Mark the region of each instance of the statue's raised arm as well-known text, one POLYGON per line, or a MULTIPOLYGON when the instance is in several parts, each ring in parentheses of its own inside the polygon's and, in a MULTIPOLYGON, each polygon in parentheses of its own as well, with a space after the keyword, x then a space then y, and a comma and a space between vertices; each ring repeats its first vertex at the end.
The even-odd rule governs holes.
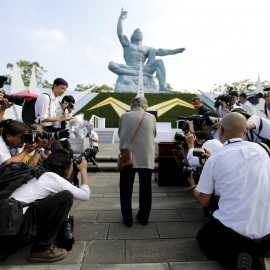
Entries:
POLYGON ((122 21, 126 19, 127 15, 128 12, 123 10, 123 8, 122 8, 120 16, 118 20, 117 29, 117 34, 121 44, 123 47, 126 46, 128 46, 129 42, 128 38, 123 33, 123 28, 122 21))

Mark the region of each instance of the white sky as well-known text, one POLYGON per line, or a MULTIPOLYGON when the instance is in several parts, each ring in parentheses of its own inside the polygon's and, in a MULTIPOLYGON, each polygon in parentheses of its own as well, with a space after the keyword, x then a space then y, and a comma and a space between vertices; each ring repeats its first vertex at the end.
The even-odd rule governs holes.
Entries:
POLYGON ((1 52, 0 75, 11 74, 11 70, 6 69, 7 63, 21 60, 36 61, 48 71, 43 77, 52 83, 55 78, 61 77, 67 80, 69 84, 69 90, 73 90, 77 84, 94 84, 99 85, 106 84, 113 86, 118 76, 107 69, 109 61, 124 63, 122 49, 115 30, 122 6, 128 13, 127 19, 123 23, 125 33, 129 38, 136 28, 140 28, 143 33, 143 45, 151 47, 171 49, 185 47, 184 53, 171 56, 162 57, 167 71, 167 80, 175 90, 182 91, 186 89, 193 92, 198 89, 208 92, 217 85, 247 79, 256 81, 260 74, 261 81, 269 80, 270 65, 269 56, 270 40, 269 36, 270 16, 270 0, 228 0, 224 1, 216 0, 88 0, 14 0, 10 1, 0 0, 1 8, 1 23, 0 27, 1 39, 0 46, 1 52))

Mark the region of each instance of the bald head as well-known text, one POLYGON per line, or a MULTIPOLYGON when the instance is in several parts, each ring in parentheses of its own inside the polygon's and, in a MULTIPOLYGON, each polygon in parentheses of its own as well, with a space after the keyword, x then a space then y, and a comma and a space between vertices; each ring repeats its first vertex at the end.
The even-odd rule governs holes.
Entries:
POLYGON ((224 136, 226 140, 233 138, 243 138, 245 134, 246 128, 246 120, 244 116, 238 113, 233 112, 228 114, 221 120, 220 126, 223 128, 224 132, 224 136))

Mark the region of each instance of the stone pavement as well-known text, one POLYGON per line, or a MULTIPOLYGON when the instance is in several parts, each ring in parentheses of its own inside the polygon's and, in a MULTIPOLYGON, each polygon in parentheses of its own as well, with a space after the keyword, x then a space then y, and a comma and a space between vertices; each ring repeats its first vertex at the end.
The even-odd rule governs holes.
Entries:
MULTIPOLYGON (((0 270, 30 270, 34 269, 69 270, 80 270, 123 269, 131 270, 144 269, 167 270, 217 270, 226 269, 217 262, 209 260, 201 250, 195 238, 198 231, 207 220, 204 216, 202 208, 194 199, 188 187, 178 186, 158 187, 154 177, 152 182, 153 196, 152 209, 148 226, 143 226, 136 219, 138 204, 139 186, 137 177, 134 185, 133 204, 133 216, 134 220, 133 227, 128 228, 123 224, 120 210, 119 193, 119 173, 115 172, 89 172, 88 177, 91 189, 91 199, 87 202, 74 201, 71 213, 74 217, 75 221, 74 236, 76 240, 72 250, 67 258, 56 263, 44 265, 28 263, 27 258, 30 250, 30 246, 24 248, 7 258, 4 262, 0 263, 0 270)), ((118 144, 101 145, 99 155, 116 157, 118 150, 118 144)), ((266 259, 267 269, 270 269, 270 260, 266 259)))

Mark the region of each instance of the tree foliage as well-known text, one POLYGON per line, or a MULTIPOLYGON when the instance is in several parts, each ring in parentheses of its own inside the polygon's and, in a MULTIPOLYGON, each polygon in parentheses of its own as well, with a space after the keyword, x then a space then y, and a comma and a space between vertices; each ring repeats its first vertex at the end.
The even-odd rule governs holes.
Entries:
POLYGON ((85 86, 82 84, 78 84, 75 89, 75 91, 84 91, 92 88, 91 92, 97 93, 108 92, 112 92, 113 90, 113 88, 105 84, 100 86, 96 86, 93 84, 89 84, 85 86))
MULTIPOLYGON (((253 82, 249 79, 245 79, 243 80, 234 82, 229 84, 227 83, 220 85, 215 84, 216 87, 212 90, 209 92, 212 94, 223 92, 225 92, 228 86, 229 87, 233 87, 233 90, 238 91, 236 92, 240 93, 244 92, 248 90, 248 91, 252 92, 256 91, 257 82, 253 82)), ((262 83, 262 87, 264 88, 269 87, 270 83, 267 81, 263 81, 262 83)))
MULTIPOLYGON (((33 66, 35 66, 35 68, 37 84, 38 87, 44 87, 49 85, 48 81, 46 80, 43 81, 42 78, 43 74, 47 72, 38 62, 32 62, 24 60, 20 60, 17 64, 21 72, 22 79, 24 83, 25 86, 29 86, 30 84, 30 82, 32 71, 33 66)), ((13 68, 13 64, 9 63, 7 64, 7 68, 8 68, 12 70, 13 68)), ((11 76, 8 77, 11 78, 11 76)))

